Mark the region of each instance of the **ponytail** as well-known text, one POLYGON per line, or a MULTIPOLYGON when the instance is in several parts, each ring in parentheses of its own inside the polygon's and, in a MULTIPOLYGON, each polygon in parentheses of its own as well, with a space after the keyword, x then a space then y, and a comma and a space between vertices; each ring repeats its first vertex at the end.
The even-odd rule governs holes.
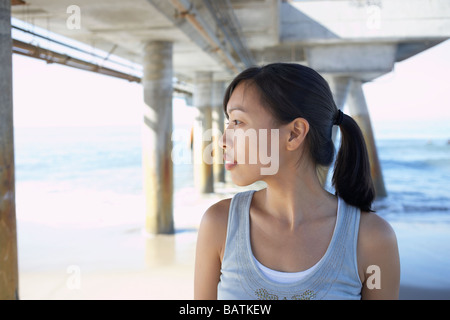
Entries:
POLYGON ((340 112, 340 119, 339 124, 341 135, 341 145, 336 158, 332 180, 337 195, 343 199, 346 203, 359 208, 363 211, 372 212, 371 206, 375 196, 375 191, 371 176, 370 165, 366 146, 363 135, 358 125, 351 117, 340 112))

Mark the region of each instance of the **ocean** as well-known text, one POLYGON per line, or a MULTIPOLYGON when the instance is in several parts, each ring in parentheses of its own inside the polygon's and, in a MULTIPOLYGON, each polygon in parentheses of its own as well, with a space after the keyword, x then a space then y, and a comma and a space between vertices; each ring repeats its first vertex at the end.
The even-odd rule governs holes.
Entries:
MULTIPOLYGON (((73 256, 73 263, 80 264, 76 257, 82 257, 76 243, 87 246, 96 241, 103 242, 101 250, 110 250, 102 230, 121 230, 119 234, 139 233, 145 221, 142 180, 141 127, 83 127, 15 128, 16 205, 18 229, 19 267, 21 271, 51 270, 55 265, 67 263, 67 258, 73 256), (45 256, 46 252, 53 252, 50 260, 45 256)), ((375 211, 393 226, 398 238, 402 269, 402 283, 427 287, 450 289, 450 280, 447 275, 450 267, 450 149, 448 138, 379 138, 376 142, 388 196, 375 202, 375 211)), ((191 164, 176 164, 174 170, 175 202, 191 197, 193 190, 193 173, 191 164)), ((194 229, 202 212, 190 214, 186 213, 175 215, 175 226, 178 231, 194 229)), ((89 259, 97 259, 100 265, 108 266, 110 261, 100 259, 101 253, 94 250, 88 255, 82 256, 86 264, 89 259)), ((187 143, 183 142, 185 148, 189 148, 187 143)))

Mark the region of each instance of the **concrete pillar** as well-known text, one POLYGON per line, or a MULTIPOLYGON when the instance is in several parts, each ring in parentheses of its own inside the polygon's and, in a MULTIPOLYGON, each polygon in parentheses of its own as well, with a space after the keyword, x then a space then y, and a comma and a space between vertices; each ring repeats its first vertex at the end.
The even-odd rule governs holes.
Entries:
POLYGON ((213 161, 212 152, 213 154, 212 128, 212 110, 211 106, 212 102, 212 83, 213 77, 211 72, 197 72, 195 80, 194 99, 194 105, 198 111, 194 129, 194 143, 193 147, 194 165, 194 184, 199 192, 204 193, 214 193, 213 161))
MULTIPOLYGON (((324 76, 330 87, 337 108, 343 111, 348 95, 350 87, 351 78, 344 76, 324 76)), ((331 181, 330 174, 330 167, 318 167, 318 173, 319 179, 323 186, 328 188, 331 181)), ((338 126, 332 126, 332 139, 337 147, 336 139, 338 130, 338 126)))
POLYGON ((330 87, 334 99, 336 104, 339 109, 343 110, 345 104, 347 99, 350 87, 351 79, 350 77, 346 76, 324 76, 327 81, 330 87))
POLYGON ((225 83, 222 81, 216 81, 213 83, 212 104, 212 125, 213 129, 214 151, 214 166, 213 164, 214 180, 216 182, 225 182, 225 172, 223 156, 223 150, 219 144, 223 133, 225 128, 224 121, 225 123, 225 117, 223 107, 223 99, 225 88, 225 83))
POLYGON ((144 92, 144 99, 146 106, 144 111, 143 138, 143 154, 144 188, 146 203, 146 231, 151 234, 170 234, 174 232, 173 209, 173 165, 171 157, 172 145, 171 135, 172 131, 172 106, 173 80, 172 51, 173 46, 171 42, 155 41, 146 44, 144 48, 143 65, 143 77, 142 81, 144 92))
POLYGON ((350 114, 360 127, 364 136, 368 152, 370 163, 371 173, 375 188, 377 197, 384 197, 387 195, 382 174, 380 163, 378 157, 375 141, 371 124, 370 117, 362 86, 362 81, 358 79, 353 79, 351 83, 350 92, 348 99, 348 105, 350 114))
POLYGON ((10 0, 0 0, 0 300, 7 300, 18 299, 18 265, 16 224, 15 209, 15 176, 14 153, 13 124, 12 76, 12 53, 10 0))

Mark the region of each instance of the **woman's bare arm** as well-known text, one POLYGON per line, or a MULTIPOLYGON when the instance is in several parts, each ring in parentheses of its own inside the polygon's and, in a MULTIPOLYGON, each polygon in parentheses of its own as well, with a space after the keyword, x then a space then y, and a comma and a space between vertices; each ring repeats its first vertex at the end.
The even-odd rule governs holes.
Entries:
POLYGON ((362 294, 361 292, 362 299, 380 299, 385 300, 398 299, 399 295, 400 275, 400 265, 398 248, 396 236, 392 228, 384 219, 373 213, 362 213, 358 241, 358 263, 363 283, 362 294))
POLYGON ((220 279, 221 269, 221 264, 225 247, 226 235, 228 219, 228 212, 230 203, 230 199, 226 199, 215 204, 208 209, 203 216, 198 233, 195 264, 194 287, 194 299, 205 300, 217 299, 217 287, 220 279))

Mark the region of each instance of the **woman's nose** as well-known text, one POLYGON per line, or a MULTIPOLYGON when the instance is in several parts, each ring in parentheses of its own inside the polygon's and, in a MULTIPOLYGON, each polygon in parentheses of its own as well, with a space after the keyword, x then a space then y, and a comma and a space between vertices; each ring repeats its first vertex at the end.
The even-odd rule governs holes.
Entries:
POLYGON ((228 129, 226 128, 219 141, 219 144, 221 148, 225 150, 232 147, 234 133, 233 129, 228 129))
POLYGON ((226 148, 226 129, 223 134, 221 136, 219 140, 219 144, 220 148, 222 148, 224 151, 226 148))

